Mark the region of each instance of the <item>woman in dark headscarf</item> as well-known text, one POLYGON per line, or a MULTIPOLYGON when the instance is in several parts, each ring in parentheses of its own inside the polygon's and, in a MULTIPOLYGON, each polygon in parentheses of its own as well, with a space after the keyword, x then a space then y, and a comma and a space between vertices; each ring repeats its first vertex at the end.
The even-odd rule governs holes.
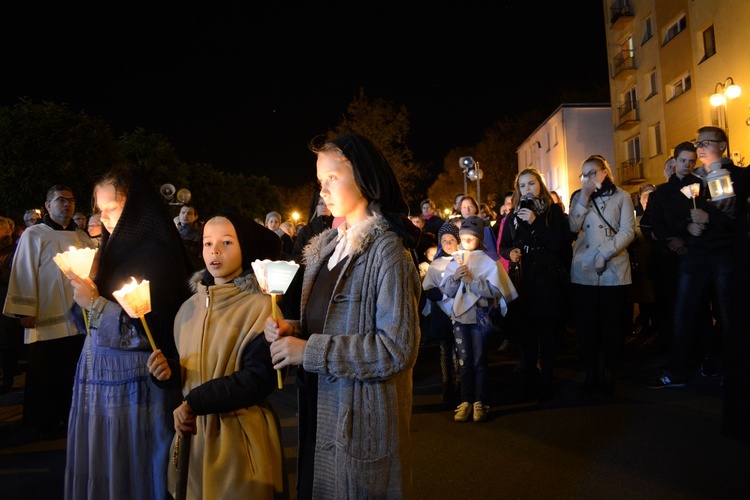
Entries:
POLYGON ((68 428, 65 499, 103 498, 133 498, 154 499, 169 498, 166 479, 171 439, 173 435, 172 412, 180 403, 181 395, 178 389, 162 390, 152 383, 147 365, 151 349, 140 320, 129 318, 112 294, 133 280, 150 282, 151 311, 145 317, 158 349, 157 355, 177 358, 172 326, 176 312, 189 295, 187 281, 191 267, 179 234, 158 193, 135 171, 119 169, 106 175, 95 186, 94 193, 97 210, 101 213, 103 237, 92 272, 94 280, 72 276, 75 303, 73 312, 83 328, 81 308, 86 309, 88 334, 78 364, 68 428))
POLYGON ((409 498, 413 496, 409 430, 412 396, 412 372, 419 346, 418 302, 421 289, 417 268, 410 252, 418 242, 419 230, 408 218, 408 209, 393 171, 383 154, 367 139, 358 135, 346 135, 311 148, 317 155, 317 172, 321 196, 334 216, 347 218, 345 222, 313 239, 303 252, 306 260, 299 322, 267 319, 265 332, 276 369, 296 364, 317 376, 317 385, 299 391, 299 425, 298 492, 300 498, 366 497, 387 498, 409 498))

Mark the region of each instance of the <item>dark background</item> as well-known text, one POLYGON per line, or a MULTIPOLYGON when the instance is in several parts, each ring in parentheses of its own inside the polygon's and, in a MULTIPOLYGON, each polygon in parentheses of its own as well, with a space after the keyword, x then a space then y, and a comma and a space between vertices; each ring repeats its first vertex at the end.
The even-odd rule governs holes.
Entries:
POLYGON ((14 105, 20 97, 69 105, 71 109, 104 119, 117 135, 139 128, 168 138, 183 161, 209 163, 220 170, 268 176, 273 184, 290 186, 314 180, 314 157, 307 149, 309 139, 334 127, 362 87, 369 100, 384 99, 409 110, 411 129, 407 140, 416 161, 432 169, 441 169, 445 155, 451 148, 472 146, 481 140, 482 132, 493 123, 541 105, 551 113, 571 90, 605 95, 608 83, 603 4, 597 0, 574 2, 493 2, 481 5, 423 3, 355 2, 308 3, 260 2, 240 6, 215 4, 169 6, 121 2, 84 6, 53 6, 32 2, 6 2, 0 8, 0 42, 3 48, 0 106, 14 105))

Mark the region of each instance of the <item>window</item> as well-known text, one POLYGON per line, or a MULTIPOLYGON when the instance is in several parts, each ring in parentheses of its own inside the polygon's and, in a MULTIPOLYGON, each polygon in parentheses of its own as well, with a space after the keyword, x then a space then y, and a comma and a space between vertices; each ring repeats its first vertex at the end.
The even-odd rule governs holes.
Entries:
POLYGON ((658 93, 658 87, 656 70, 652 69, 646 76, 646 88, 648 89, 648 93, 646 99, 648 99, 658 93))
POLYGON ((691 80, 690 75, 688 72, 687 74, 670 84, 668 88, 669 99, 670 101, 687 91, 691 88, 691 80))
POLYGON ((652 156, 657 156, 663 154, 663 149, 661 137, 661 126, 659 122, 649 128, 649 132, 651 145, 652 156))
POLYGON ((642 159, 641 155, 640 136, 636 136, 631 139, 627 141, 628 160, 633 161, 642 159))
POLYGON ((623 117, 637 108, 638 99, 637 94, 637 90, 635 86, 634 86, 623 93, 622 100, 622 104, 620 107, 620 117, 623 117))
POLYGON ((549 152, 550 150, 550 134, 548 129, 546 132, 545 130, 545 135, 546 151, 549 152))
POLYGON ((651 15, 645 19, 644 24, 644 35, 642 41, 642 45, 644 44, 653 37, 653 21, 651 15))
POLYGON ((666 29, 663 45, 667 43, 681 32, 686 29, 686 15, 682 14, 680 18, 672 24, 666 29))
POLYGON ((557 124, 555 124, 553 129, 554 145, 555 147, 558 143, 558 129, 557 124))
POLYGON ((712 24, 711 26, 702 32, 704 50, 704 54, 701 62, 713 56, 716 52, 715 40, 714 33, 714 28, 712 24))

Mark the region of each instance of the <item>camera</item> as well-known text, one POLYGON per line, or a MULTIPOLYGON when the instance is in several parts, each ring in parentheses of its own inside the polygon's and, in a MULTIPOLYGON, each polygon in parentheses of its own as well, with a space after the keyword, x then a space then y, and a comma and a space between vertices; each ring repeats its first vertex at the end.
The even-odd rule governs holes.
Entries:
POLYGON ((527 194, 520 197, 520 208, 524 208, 528 209, 533 210, 534 206, 534 196, 530 194, 527 194))

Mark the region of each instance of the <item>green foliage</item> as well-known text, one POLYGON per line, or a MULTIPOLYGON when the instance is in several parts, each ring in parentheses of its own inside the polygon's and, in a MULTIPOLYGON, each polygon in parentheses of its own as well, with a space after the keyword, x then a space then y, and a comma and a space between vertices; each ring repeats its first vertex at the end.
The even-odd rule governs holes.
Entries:
POLYGON ((232 205, 245 215, 252 218, 258 218, 264 220, 267 212, 272 211, 278 211, 279 199, 279 194, 276 187, 271 185, 269 179, 265 177, 247 176, 241 173, 234 174, 221 172, 206 164, 194 164, 189 167, 189 184, 192 196, 191 202, 195 203, 201 215, 201 219, 206 219, 228 205, 232 205))
POLYGON ((188 178, 189 172, 189 167, 179 159, 173 147, 166 138, 156 134, 147 134, 145 130, 139 127, 132 133, 124 133, 119 140, 119 146, 125 157, 142 171, 146 173, 148 179, 156 186, 160 186, 166 183, 171 183, 178 189, 189 186, 188 178))
MULTIPOLYGON (((480 202, 485 203, 492 207, 501 202, 505 191, 513 189, 515 177, 518 171, 518 157, 516 151, 518 145, 522 143, 545 118, 540 110, 535 110, 516 118, 499 120, 484 132, 480 142, 471 148, 452 149, 445 158, 443 170, 428 191, 428 195, 440 208, 451 207, 455 195, 464 191, 464 177, 458 163, 459 158, 463 156, 473 156, 484 176, 480 179, 480 202)), ((466 193, 476 198, 476 181, 466 180, 466 193)))
POLYGON ((89 211, 94 180, 122 157, 109 126, 101 120, 82 113, 73 113, 67 106, 43 102, 39 104, 24 99, 14 106, 0 108, 0 214, 12 217, 20 216, 28 208, 43 208, 47 189, 56 184, 68 184, 79 201, 77 208, 82 211, 89 211))

